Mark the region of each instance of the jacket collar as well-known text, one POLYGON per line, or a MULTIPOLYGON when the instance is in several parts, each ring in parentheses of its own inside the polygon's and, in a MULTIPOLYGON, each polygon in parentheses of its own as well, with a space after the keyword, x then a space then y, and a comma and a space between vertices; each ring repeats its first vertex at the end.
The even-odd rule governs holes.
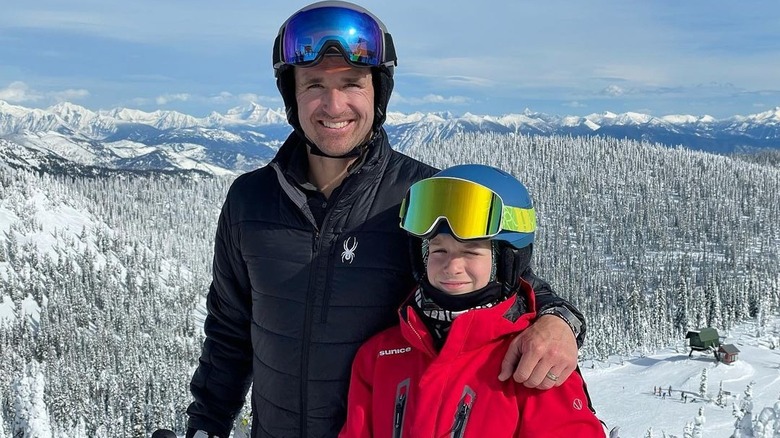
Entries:
MULTIPOLYGON (((306 142, 296 131, 289 135, 270 163, 279 167, 287 176, 300 185, 307 183, 308 162, 306 142)), ((347 172, 351 175, 362 169, 368 170, 376 165, 383 157, 387 157, 391 150, 385 129, 381 128, 368 142, 361 146, 361 155, 347 172)))
MULTIPOLYGON (((517 292, 509 298, 493 307, 471 310, 457 317, 453 322, 444 347, 438 354, 442 358, 453 357, 464 351, 476 349, 505 336, 516 334, 527 328, 536 316, 535 295, 529 283, 521 279, 517 292), (524 299, 529 311, 521 314, 517 311, 520 306, 517 299, 524 299)), ((399 310, 402 334, 413 347, 421 350, 433 357, 437 356, 433 344, 432 337, 422 320, 407 300, 399 310)))

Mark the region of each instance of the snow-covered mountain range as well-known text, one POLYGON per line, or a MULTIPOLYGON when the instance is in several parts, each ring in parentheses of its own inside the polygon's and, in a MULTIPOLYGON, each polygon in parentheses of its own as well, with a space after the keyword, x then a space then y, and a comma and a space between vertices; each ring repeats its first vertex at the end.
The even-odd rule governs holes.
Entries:
MULTIPOLYGON (((146 112, 125 108, 95 111, 70 103, 60 103, 46 109, 31 109, 0 101, 0 141, 0 150, 5 161, 14 166, 47 169, 58 168, 148 170, 193 170, 213 174, 235 173, 253 169, 269 160, 290 132, 283 110, 266 108, 255 103, 199 118, 173 111, 146 112)), ((520 133, 530 135, 603 136, 639 140, 719 153, 729 153, 744 147, 780 149, 780 106, 768 111, 750 115, 719 119, 708 116, 674 115, 659 117, 637 113, 616 114, 608 112, 583 116, 557 116, 532 112, 499 116, 466 114, 459 116, 448 113, 389 113, 385 127, 395 148, 402 150, 411 145, 438 139, 445 139, 462 132, 520 133)))

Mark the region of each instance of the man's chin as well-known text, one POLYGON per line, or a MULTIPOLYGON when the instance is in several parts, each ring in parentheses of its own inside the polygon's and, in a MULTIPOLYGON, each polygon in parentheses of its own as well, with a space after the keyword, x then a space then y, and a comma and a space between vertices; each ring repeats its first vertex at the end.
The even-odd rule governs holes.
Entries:
POLYGON ((357 145, 352 146, 338 145, 332 145, 324 144, 326 145, 317 144, 317 146, 322 152, 326 154, 334 157, 338 157, 346 154, 352 151, 357 145))

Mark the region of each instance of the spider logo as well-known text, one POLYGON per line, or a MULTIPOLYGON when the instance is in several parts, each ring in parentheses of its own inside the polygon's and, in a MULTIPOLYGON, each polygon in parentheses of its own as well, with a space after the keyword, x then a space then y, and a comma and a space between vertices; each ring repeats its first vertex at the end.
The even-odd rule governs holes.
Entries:
POLYGON ((344 250, 341 255, 342 264, 348 262, 351 264, 355 257, 355 251, 358 246, 357 238, 353 237, 348 237, 344 242, 343 246, 344 250), (351 240, 353 242, 350 244, 351 240))

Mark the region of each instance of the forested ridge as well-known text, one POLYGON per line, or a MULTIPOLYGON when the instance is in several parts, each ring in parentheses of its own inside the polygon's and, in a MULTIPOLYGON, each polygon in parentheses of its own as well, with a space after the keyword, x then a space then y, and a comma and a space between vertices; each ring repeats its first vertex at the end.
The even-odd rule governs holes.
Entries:
MULTIPOLYGON (((0 165, 0 426, 0 434, 31 436, 34 428, 40 436, 144 436, 159 425, 182 430, 189 401, 188 382, 199 355, 204 297, 209 285, 214 231, 219 210, 230 183, 229 178, 209 178, 199 174, 86 177, 33 173, 0 165)), ((581 354, 593 358, 647 351, 679 341, 688 329, 711 325, 726 329, 747 318, 761 318, 780 312, 780 171, 776 166, 626 140, 486 134, 469 134, 407 149, 408 154, 439 167, 476 161, 506 169, 525 182, 533 196, 540 225, 533 254, 536 271, 582 310, 588 320, 588 336, 581 354)))

